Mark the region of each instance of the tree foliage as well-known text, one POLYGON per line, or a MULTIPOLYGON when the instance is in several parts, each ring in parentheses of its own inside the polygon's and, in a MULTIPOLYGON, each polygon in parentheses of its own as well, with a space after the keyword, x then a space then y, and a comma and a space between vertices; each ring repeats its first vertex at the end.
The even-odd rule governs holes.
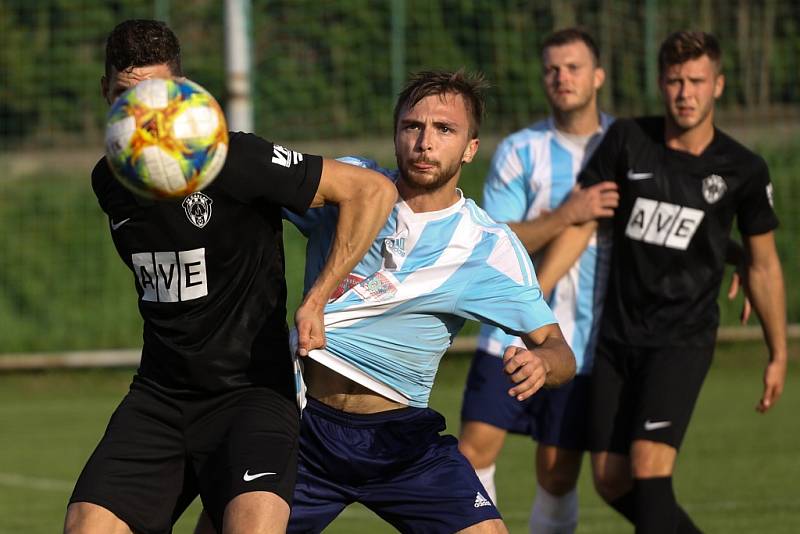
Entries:
MULTIPOLYGON (((672 30, 696 27, 714 32, 723 44, 727 89, 721 105, 727 109, 765 111, 800 104, 800 4, 791 0, 748 1, 690 0, 635 2, 624 0, 344 0, 333 2, 310 0, 252 0, 253 91, 257 130, 275 132, 283 139, 387 135, 391 129, 391 111, 397 86, 391 75, 396 70, 406 73, 425 68, 466 68, 482 71, 493 86, 488 105, 487 128, 502 132, 522 126, 547 112, 540 81, 539 43, 548 32, 565 24, 580 24, 597 37, 608 79, 601 96, 605 109, 622 114, 655 111, 658 99, 653 78, 658 43, 672 30), (397 2, 402 2, 403 21, 396 18, 397 2)), ((164 5, 172 26, 183 42, 186 73, 225 101, 223 3, 216 0, 153 1, 47 0, 0 0, 0 146, 79 143, 100 137, 106 107, 99 95, 98 80, 103 71, 104 41, 108 31, 121 19, 151 16, 164 5)))

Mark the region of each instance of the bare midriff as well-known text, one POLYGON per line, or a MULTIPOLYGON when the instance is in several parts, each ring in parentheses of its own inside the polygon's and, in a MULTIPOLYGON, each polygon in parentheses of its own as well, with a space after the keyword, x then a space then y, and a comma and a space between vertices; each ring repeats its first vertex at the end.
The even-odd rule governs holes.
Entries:
POLYGON ((335 409, 349 413, 360 414, 369 414, 404 408, 405 405, 389 399, 363 386, 311 359, 312 358, 303 359, 304 367, 304 379, 308 389, 307 393, 311 397, 335 409))

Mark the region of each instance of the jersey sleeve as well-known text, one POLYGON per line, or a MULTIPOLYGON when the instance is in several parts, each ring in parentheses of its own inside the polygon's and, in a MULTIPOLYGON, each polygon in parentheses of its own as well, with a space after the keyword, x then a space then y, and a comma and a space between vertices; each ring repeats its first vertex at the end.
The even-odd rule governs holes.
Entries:
POLYGON ((498 240, 487 261, 487 266, 470 279, 459 300, 458 313, 467 318, 498 327, 511 335, 523 335, 546 325, 556 323, 555 317, 544 298, 538 283, 533 266, 521 243, 509 231, 498 240))
POLYGON ((770 179, 769 172, 766 162, 758 156, 749 177, 746 188, 738 207, 737 214, 737 224, 741 235, 756 235, 768 232, 775 229, 778 225, 778 220, 774 210, 773 191, 773 185, 770 179))
MULTIPOLYGON (((289 209, 284 208, 282 211, 282 217, 290 222, 307 238, 314 234, 316 230, 322 226, 330 227, 332 233, 335 226, 335 222, 338 217, 338 207, 334 205, 328 205, 309 209, 302 213, 298 213, 289 209)), ((364 168, 381 172, 386 176, 388 171, 379 167, 375 161, 355 156, 337 157, 337 161, 364 168)))
POLYGON ((584 188, 605 181, 618 181, 621 176, 619 169, 625 165, 621 160, 623 153, 623 129, 626 121, 617 119, 609 128, 603 139, 579 175, 577 180, 584 188))
POLYGON ((282 206, 298 213, 303 213, 308 209, 318 189, 322 171, 322 158, 318 156, 303 154, 270 142, 251 134, 236 132, 229 135, 229 150, 225 164, 218 179, 220 187, 225 189, 233 196, 243 202, 265 201, 271 204, 282 206))
POLYGON ((527 174, 523 160, 531 158, 521 157, 520 150, 524 151, 525 155, 529 155, 527 147, 515 148, 511 140, 507 138, 498 147, 492 159, 489 172, 484 183, 483 194, 483 208, 493 219, 499 222, 518 222, 524 220, 529 202, 529 189, 526 178, 527 174))

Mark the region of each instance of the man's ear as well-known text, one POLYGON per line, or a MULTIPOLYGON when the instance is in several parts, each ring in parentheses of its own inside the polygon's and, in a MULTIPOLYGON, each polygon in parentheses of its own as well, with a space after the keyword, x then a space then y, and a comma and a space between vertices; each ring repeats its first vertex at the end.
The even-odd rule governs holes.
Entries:
POLYGON ((725 78, 724 74, 718 74, 715 81, 714 94, 714 98, 716 99, 720 98, 724 90, 725 84, 725 78))
POLYGON ((478 150, 479 144, 479 138, 474 138, 469 141, 467 146, 462 157, 462 162, 466 163, 470 163, 473 159, 478 150))
POLYGON ((597 91, 601 88, 604 83, 606 76, 605 70, 601 67, 596 67, 594 74, 594 87, 597 91))

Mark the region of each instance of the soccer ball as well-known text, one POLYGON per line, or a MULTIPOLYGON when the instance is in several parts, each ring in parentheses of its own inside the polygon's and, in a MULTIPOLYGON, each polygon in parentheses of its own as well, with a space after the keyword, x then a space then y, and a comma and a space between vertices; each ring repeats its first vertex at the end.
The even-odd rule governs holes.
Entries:
POLYGON ((139 83, 121 95, 113 104, 108 114, 105 139, 106 158, 117 179, 127 188, 138 194, 154 198, 182 197, 208 186, 221 170, 227 154, 228 138, 226 121, 218 104, 212 96, 199 85, 186 79, 149 79, 139 83))

